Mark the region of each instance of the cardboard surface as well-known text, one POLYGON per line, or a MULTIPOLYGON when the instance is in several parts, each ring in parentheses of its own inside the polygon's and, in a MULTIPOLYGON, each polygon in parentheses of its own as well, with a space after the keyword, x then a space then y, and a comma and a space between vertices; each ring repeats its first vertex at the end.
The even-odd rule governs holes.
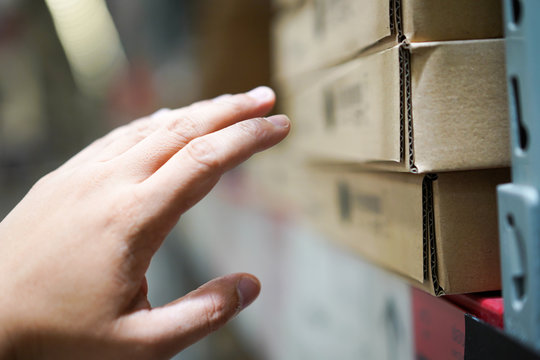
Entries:
POLYGON ((412 44, 411 49, 412 115, 414 143, 414 163, 420 172, 508 166, 510 162, 508 111, 505 78, 504 45, 503 40, 488 40, 486 41, 412 44))
POLYGON ((510 178, 505 170, 484 172, 476 171, 464 173, 450 173, 440 174, 437 180, 433 182, 434 203, 435 223, 437 242, 438 275, 441 287, 455 293, 471 292, 465 284, 474 281, 482 291, 500 289, 500 271, 497 223, 497 205, 494 184, 507 182, 510 178))
POLYGON ((422 240, 422 222, 417 220, 422 219, 422 200, 421 177, 410 177, 404 178, 398 174, 387 174, 383 176, 376 174, 343 174, 328 178, 333 191, 331 201, 320 206, 328 209, 335 222, 328 228, 336 238, 341 238, 346 244, 369 259, 375 259, 378 264, 412 278, 417 281, 423 282, 423 257, 422 240), (395 204, 396 198, 407 207, 406 211, 395 204))
POLYGON ((277 16, 274 25, 275 72, 279 78, 285 78, 320 68, 350 56, 380 39, 391 36, 389 1, 368 1, 364 2, 347 0, 343 1, 314 0, 305 2, 301 7, 277 16))
POLYGON ((347 169, 324 169, 312 170, 310 181, 313 190, 309 206, 317 206, 322 211, 312 214, 312 223, 329 234, 331 239, 348 247, 375 263, 400 274, 416 286, 436 295, 495 290, 500 289, 495 185, 509 180, 509 173, 505 170, 489 170, 454 173, 441 173, 437 177, 409 174, 365 172, 353 172, 347 169))
POLYGON ((309 85, 302 91, 297 91, 291 96, 285 109, 294 123, 294 136, 302 149, 314 157, 332 156, 338 159, 350 159, 352 153, 355 160, 362 161, 386 160, 396 162, 400 162, 400 136, 399 61, 391 49, 378 55, 358 59, 320 76, 321 80, 309 85))
POLYGON ((497 0, 455 0, 451 1, 443 0, 402 0, 403 33, 409 41, 416 42, 439 40, 453 40, 482 39, 503 37, 502 12, 502 3, 497 0))
POLYGON ((314 159, 370 164, 388 169, 421 173, 501 167, 508 166, 510 156, 503 40, 476 40, 472 41, 420 43, 404 45, 359 58, 314 77, 312 84, 301 91, 295 89, 287 99, 286 110, 299 130, 296 137, 301 149, 314 159))
POLYGON ((490 0, 455 0, 451 1, 439 0, 391 0, 369 1, 343 0, 307 0, 301 6, 279 14, 274 25, 276 58, 275 69, 278 77, 282 79, 341 62, 363 51, 367 51, 371 48, 390 48, 405 39, 410 42, 478 39, 502 37, 502 14, 500 1, 490 0))

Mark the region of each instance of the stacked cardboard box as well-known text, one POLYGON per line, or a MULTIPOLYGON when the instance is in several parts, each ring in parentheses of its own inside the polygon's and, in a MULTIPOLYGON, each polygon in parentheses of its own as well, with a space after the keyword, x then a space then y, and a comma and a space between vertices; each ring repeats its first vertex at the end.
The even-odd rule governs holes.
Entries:
POLYGON ((288 197, 302 204, 316 224, 338 242, 345 244, 373 262, 396 272, 417 286, 436 295, 493 290, 500 288, 495 186, 508 180, 509 148, 501 4, 495 0, 465 0, 445 1, 399 0, 379 1, 357 0, 308 0, 294 6, 281 8, 274 23, 275 73, 283 109, 293 120, 293 132, 287 150, 299 156, 281 156, 261 163, 269 165, 271 171, 290 172, 288 197))

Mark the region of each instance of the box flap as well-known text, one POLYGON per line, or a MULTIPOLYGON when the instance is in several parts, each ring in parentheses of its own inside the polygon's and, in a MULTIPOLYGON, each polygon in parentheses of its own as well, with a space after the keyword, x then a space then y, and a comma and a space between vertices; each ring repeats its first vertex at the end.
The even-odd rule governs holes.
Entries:
POLYGON ((306 4, 300 8, 293 11, 283 13, 275 18, 273 28, 273 48, 276 55, 273 57, 274 61, 274 72, 281 77, 286 78, 293 75, 313 70, 317 67, 318 58, 316 54, 317 49, 316 44, 317 40, 313 30, 315 27, 315 10, 313 6, 306 4))
POLYGON ((342 62, 346 59, 352 57, 362 49, 391 37, 393 23, 389 21, 391 16, 390 5, 392 0, 363 2, 352 0, 329 1, 325 0, 307 1, 298 9, 282 13, 277 16, 274 25, 275 68, 278 79, 284 79, 342 62))
POLYGON ((461 169, 503 167, 508 165, 510 156, 509 143, 509 132, 504 59, 504 40, 485 40, 483 41, 465 41, 411 44, 412 110, 414 145, 414 163, 420 172, 441 171, 461 169))
POLYGON ((402 12, 403 32, 407 39, 412 42, 419 42, 436 40, 441 41, 503 37, 502 12, 502 2, 495 0, 428 0, 400 0, 402 12))
POLYGON ((422 283, 424 280, 422 234, 422 177, 395 173, 376 173, 366 172, 356 173, 345 170, 339 171, 320 168, 314 170, 312 178, 316 177, 317 188, 312 197, 320 197, 319 207, 324 210, 318 213, 318 218, 312 219, 312 223, 320 227, 331 236, 332 240, 343 244, 356 251, 369 260, 394 271, 409 279, 422 283))
POLYGON ((496 192, 496 185, 510 181, 510 175, 507 169, 460 172, 450 173, 441 173, 433 184, 436 240, 436 250, 438 266, 437 272, 440 284, 443 290, 448 293, 455 293, 496 290, 500 289, 500 271, 498 237, 496 192), (475 288, 470 288, 473 283, 475 288))
POLYGON ((290 98, 288 112, 293 120, 297 122, 298 129, 295 133, 300 146, 314 158, 321 158, 368 162, 385 160, 399 163, 401 159, 400 114, 399 67, 396 47, 380 53, 358 59, 331 70, 315 84, 290 98))
POLYGON ((335 63, 353 55, 365 48, 393 35, 392 31, 394 26, 393 13, 391 5, 392 0, 365 1, 347 0, 319 0, 315 2, 316 12, 319 16, 318 21, 320 37, 322 44, 320 56, 328 57, 329 63, 335 63))

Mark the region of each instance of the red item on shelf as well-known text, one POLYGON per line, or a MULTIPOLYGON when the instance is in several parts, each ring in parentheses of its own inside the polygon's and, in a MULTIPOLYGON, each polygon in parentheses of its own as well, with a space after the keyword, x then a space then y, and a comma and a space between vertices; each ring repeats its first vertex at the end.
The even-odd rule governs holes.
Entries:
POLYGON ((495 327, 502 329, 504 328, 504 306, 503 299, 500 292, 491 292, 487 293, 482 293, 446 296, 443 298, 457 305, 465 310, 472 315, 495 327))
POLYGON ((414 340, 416 356, 417 359, 463 359, 465 350, 465 312, 455 305, 440 298, 435 297, 420 290, 412 288, 412 300, 414 331, 414 340))

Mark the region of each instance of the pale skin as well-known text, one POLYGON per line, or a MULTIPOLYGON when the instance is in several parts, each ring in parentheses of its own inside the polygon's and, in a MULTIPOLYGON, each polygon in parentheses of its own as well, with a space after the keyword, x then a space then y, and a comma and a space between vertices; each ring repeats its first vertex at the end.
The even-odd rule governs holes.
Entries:
POLYGON ((253 275, 241 273, 217 278, 163 307, 152 308, 148 301, 145 275, 152 257, 181 215, 208 193, 223 173, 244 161, 254 154, 278 143, 287 135, 291 124, 284 114, 263 118, 273 107, 275 96, 270 88, 260 87, 246 94, 226 95, 176 110, 162 111, 119 128, 91 144, 60 167, 37 182, 25 197, 0 224, 0 359, 167 359, 221 326, 252 302, 259 295, 260 283, 253 275))

